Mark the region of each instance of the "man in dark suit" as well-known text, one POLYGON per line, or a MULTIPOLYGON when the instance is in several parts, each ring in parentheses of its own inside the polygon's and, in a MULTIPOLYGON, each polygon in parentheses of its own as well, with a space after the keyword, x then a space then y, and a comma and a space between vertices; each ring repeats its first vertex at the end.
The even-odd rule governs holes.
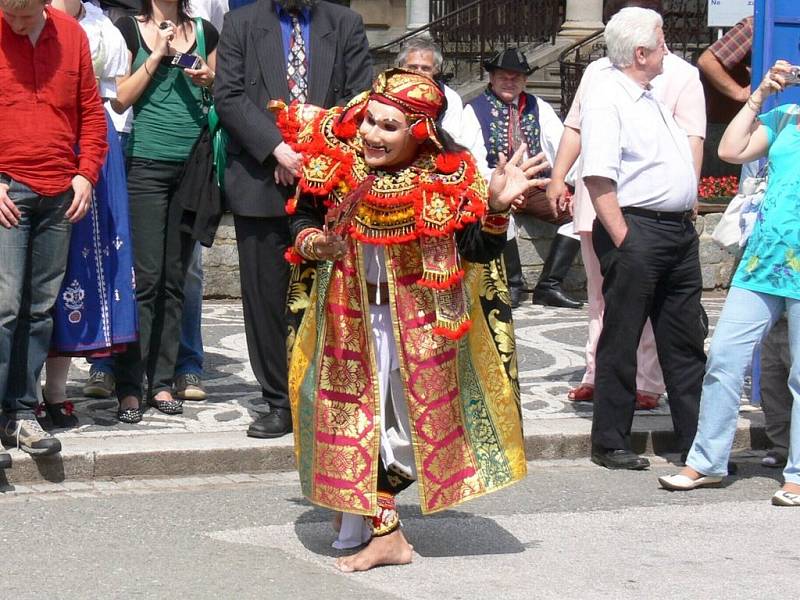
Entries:
POLYGON ((325 107, 342 104, 372 84, 372 66, 361 16, 349 9, 329 2, 313 0, 260 0, 226 15, 217 51, 215 102, 222 124, 230 135, 225 179, 228 208, 233 213, 236 230, 245 325, 250 363, 271 412, 252 423, 247 434, 253 437, 278 437, 292 431, 287 391, 287 371, 285 302, 288 282, 288 265, 282 256, 290 244, 288 222, 284 207, 300 164, 300 157, 284 142, 266 106, 271 99, 297 100, 325 107))

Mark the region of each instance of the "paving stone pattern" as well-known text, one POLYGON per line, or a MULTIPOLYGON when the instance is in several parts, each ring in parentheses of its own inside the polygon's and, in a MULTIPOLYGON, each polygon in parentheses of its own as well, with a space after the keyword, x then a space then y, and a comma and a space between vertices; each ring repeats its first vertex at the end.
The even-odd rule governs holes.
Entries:
MULTIPOLYGON (((74 402, 82 426, 59 434, 62 438, 79 437, 131 436, 144 434, 186 432, 219 432, 245 430, 256 416, 267 411, 248 361, 241 306, 238 302, 205 301, 203 313, 203 328, 206 357, 205 381, 209 397, 205 402, 185 402, 183 415, 169 416, 152 409, 147 411, 142 422, 135 425, 120 424, 116 418, 117 403, 114 398, 103 400, 86 399, 81 396, 81 387, 88 373, 88 364, 82 359, 74 359, 68 384, 68 394, 74 402)), ((560 419, 578 416, 591 418, 591 403, 570 403, 566 398, 567 390, 580 382, 584 368, 584 348, 587 332, 585 310, 556 309, 530 305, 529 301, 514 312, 517 339, 519 373, 524 419, 560 419)), ((705 298, 703 303, 714 326, 724 299, 718 295, 705 298)), ((663 398, 660 407, 646 414, 668 414, 663 398)))

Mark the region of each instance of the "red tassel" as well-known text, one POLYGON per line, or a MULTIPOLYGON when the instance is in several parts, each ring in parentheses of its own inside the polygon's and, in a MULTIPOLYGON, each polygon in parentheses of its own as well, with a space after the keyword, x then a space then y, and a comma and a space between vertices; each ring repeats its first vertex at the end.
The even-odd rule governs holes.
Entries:
POLYGON ((448 174, 452 174, 458 169, 461 164, 461 159, 459 155, 454 153, 443 153, 436 157, 436 167, 441 173, 448 174))
POLYGON ((338 138, 347 140, 355 137, 357 133, 357 126, 355 120, 351 120, 345 121, 340 121, 335 124, 333 128, 334 133, 338 138))
POLYGON ((454 341, 458 340, 468 332, 472 324, 471 320, 467 320, 456 329, 452 329, 440 326, 434 327, 433 332, 454 341))
POLYGON ((418 142, 423 142, 429 138, 429 132, 427 119, 417 121, 410 129, 411 134, 418 142))
POLYGON ((294 247, 290 247, 285 251, 284 255, 284 259, 291 264, 297 265, 302 264, 303 260, 302 256, 296 251, 294 247))

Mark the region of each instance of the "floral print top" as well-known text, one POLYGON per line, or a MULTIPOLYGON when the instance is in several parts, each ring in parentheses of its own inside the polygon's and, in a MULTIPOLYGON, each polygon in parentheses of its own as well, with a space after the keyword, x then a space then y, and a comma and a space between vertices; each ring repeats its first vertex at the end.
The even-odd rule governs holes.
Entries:
POLYGON ((767 190, 753 231, 731 285, 755 291, 800 300, 800 131, 798 127, 799 106, 787 103, 759 116, 760 120, 767 130, 769 142, 769 176, 767 190))

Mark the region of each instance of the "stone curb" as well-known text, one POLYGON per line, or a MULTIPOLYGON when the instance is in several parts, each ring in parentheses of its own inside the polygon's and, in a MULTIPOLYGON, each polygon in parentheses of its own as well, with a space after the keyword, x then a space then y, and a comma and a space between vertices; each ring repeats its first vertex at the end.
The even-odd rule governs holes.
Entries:
MULTIPOLYGON (((132 437, 83 438, 77 435, 63 438, 64 449, 59 455, 34 459, 20 450, 8 449, 13 458, 13 468, 0 473, 0 486, 5 485, 99 481, 115 479, 169 478, 242 473, 257 473, 293 470, 295 466, 292 439, 260 440, 246 437, 243 430, 220 433, 149 434, 132 437)), ((589 455, 591 422, 590 418, 568 417, 525 421, 525 445, 527 460, 583 458, 589 455)), ((667 415, 637 415, 631 443, 636 452, 649 455, 668 453, 673 441, 671 418, 667 415)), ((743 413, 740 417, 734 442, 734 450, 765 448, 766 442, 762 412, 743 413)))

